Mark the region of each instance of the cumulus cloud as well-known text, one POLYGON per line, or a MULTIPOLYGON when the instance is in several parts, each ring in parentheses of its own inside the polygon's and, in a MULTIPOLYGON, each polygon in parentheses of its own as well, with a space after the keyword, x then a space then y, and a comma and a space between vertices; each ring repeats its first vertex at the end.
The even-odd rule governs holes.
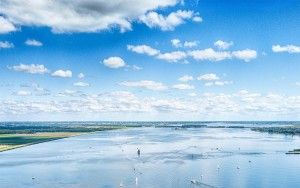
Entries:
POLYGON ((195 22, 202 22, 203 21, 202 17, 198 16, 195 16, 195 18, 194 16, 192 20, 195 22))
POLYGON ((90 86, 90 84, 85 82, 76 82, 72 85, 79 87, 86 87, 90 86))
POLYGON ((205 74, 198 77, 197 76, 197 80, 206 81, 215 81, 220 79, 216 74, 210 73, 209 74, 205 74))
POLYGON ((228 85, 234 83, 231 81, 217 81, 213 83, 218 86, 228 85))
POLYGON ((209 49, 200 50, 196 50, 190 51, 187 53, 196 60, 203 60, 216 61, 220 61, 226 59, 230 59, 231 57, 231 56, 230 52, 224 51, 216 51, 211 48, 207 48, 209 49))
POLYGON ((272 47, 272 51, 276 53, 281 52, 296 53, 300 53, 300 48, 299 46, 291 45, 287 45, 283 46, 279 45, 273 45, 272 47))
POLYGON ((0 41, 0 49, 4 48, 3 49, 13 48, 14 46, 14 44, 7 41, 0 41))
POLYGON ((15 99, 0 99, 0 115, 4 116, 11 115, 18 118, 18 115, 36 115, 40 116, 40 113, 50 114, 54 117, 65 113, 78 115, 79 113, 81 118, 86 118, 85 114, 93 114, 102 112, 107 113, 114 117, 118 118, 120 113, 124 115, 131 113, 135 115, 140 114, 147 118, 151 118, 151 113, 157 113, 161 114, 166 112, 164 118, 168 119, 171 115, 173 119, 177 114, 183 119, 191 120, 191 116, 207 120, 238 119, 249 120, 254 118, 259 120, 272 119, 288 119, 297 117, 300 112, 300 96, 294 95, 281 95, 274 93, 269 93, 265 94, 259 93, 255 93, 245 90, 237 92, 229 94, 201 93, 192 93, 191 96, 198 96, 193 98, 189 97, 183 98, 172 97, 168 98, 138 96, 132 93, 124 91, 118 91, 105 93, 95 94, 75 95, 76 91, 68 91, 73 98, 66 97, 57 99, 34 100, 34 98, 25 100, 15 99))
POLYGON ((72 71, 68 70, 58 70, 56 71, 51 74, 53 77, 57 77, 68 78, 72 77, 72 71))
POLYGON ((130 87, 134 87, 147 89, 157 91, 165 90, 167 89, 167 85, 166 87, 163 83, 159 82, 157 82, 149 80, 143 80, 139 81, 125 81, 120 83, 120 85, 130 87))
POLYGON ((124 60, 120 57, 110 57, 108 58, 103 60, 103 64, 108 67, 111 68, 116 69, 121 68, 125 66, 126 66, 126 64, 124 60))
MULTIPOLYGON (((51 91, 42 87, 38 84, 33 82, 34 83, 24 83, 20 84, 20 87, 23 88, 27 88, 32 90, 32 92, 26 90, 24 92, 20 92, 19 94, 22 93, 24 94, 22 95, 28 95, 33 95, 33 94, 37 96, 43 96, 50 95, 51 93, 51 91), (26 91, 27 94, 25 94, 26 91)), ((15 93, 12 94, 18 95, 18 91, 17 93, 16 91, 15 93)), ((23 91, 24 90, 20 90, 23 91)))
POLYGON ((243 60, 246 62, 248 62, 257 57, 257 52, 254 50, 248 49, 235 51, 229 52, 231 51, 216 51, 211 48, 207 48, 209 49, 199 50, 193 50, 188 52, 188 55, 192 57, 196 60, 202 60, 217 61, 221 61, 226 59, 230 59, 234 58, 243 60))
POLYGON ((232 53, 233 57, 237 58, 238 59, 245 60, 243 61, 248 62, 257 57, 257 52, 254 50, 247 49, 245 50, 233 51, 232 53))
POLYGON ((173 39, 172 38, 171 43, 174 47, 178 48, 182 46, 181 41, 178 39, 173 39))
POLYGON ((127 45, 127 49, 134 52, 141 54, 145 54, 150 56, 154 56, 159 54, 160 52, 160 51, 149 46, 145 45, 139 45, 133 46, 135 45, 127 45))
POLYGON ((59 97, 75 97, 78 92, 73 90, 69 90, 67 89, 62 92, 60 92, 56 95, 59 97))
POLYGON ((174 51, 172 52, 162 53, 157 56, 158 59, 164 60, 170 62, 177 62, 182 60, 186 58, 187 56, 185 52, 181 51, 174 51))
MULTIPOLYGON (((57 33, 66 32, 96 32, 117 27, 122 31, 131 30, 131 23, 146 13, 157 9, 175 5, 180 1, 176 0, 146 0, 142 1, 138 0, 116 0, 112 1, 100 0, 87 0, 83 1, 75 0, 64 1, 32 0, 20 0, 16 1, 6 0, 1 0, 0 14, 5 16, 13 25, 28 26, 43 26, 50 27, 52 31, 57 33)), ((171 16, 167 22, 171 22, 174 26, 187 17, 186 13, 182 12, 171 16)))
POLYGON ((157 27, 164 31, 173 30, 178 26, 184 23, 185 21, 193 18, 195 14, 193 11, 179 10, 178 11, 170 13, 168 16, 164 16, 153 11, 149 12, 146 14, 141 16, 140 19, 143 23, 145 23, 148 27, 153 28, 157 27))
POLYGON ((178 39, 172 39, 171 42, 172 45, 177 48, 182 47, 190 48, 195 47, 198 45, 198 41, 184 41, 183 43, 178 39))
POLYGON ((43 46, 43 43, 37 40, 33 39, 27 39, 25 42, 25 44, 29 46, 33 46, 38 47, 43 46))
POLYGON ((200 80, 205 82, 204 85, 207 86, 221 86, 228 85, 234 83, 231 81, 221 80, 216 74, 210 73, 209 74, 205 74, 198 77, 197 76, 197 80, 200 80))
POLYGON ((196 88, 192 85, 188 84, 177 84, 173 85, 174 90, 175 89, 184 90, 189 90, 194 89, 196 88))
POLYGON ((167 61, 168 62, 177 62, 183 60, 187 57, 186 53, 182 51, 177 51, 162 53, 158 50, 146 45, 137 45, 135 46, 131 45, 127 45, 127 49, 136 53, 143 54, 145 54, 149 56, 153 56, 158 59, 167 61))
POLYGON ((186 82, 191 81, 194 79, 193 76, 187 75, 183 75, 185 76, 180 77, 178 80, 182 82, 186 82))
POLYGON ((233 83, 232 81, 216 81, 212 82, 207 82, 203 85, 208 86, 220 86, 229 85, 233 83))
POLYGON ((185 41, 183 44, 184 47, 191 48, 196 47, 198 45, 198 41, 185 41))
POLYGON ((215 42, 214 45, 220 49, 224 50, 227 49, 233 45, 233 42, 232 41, 228 42, 222 41, 223 40, 219 40, 215 42))
MULTIPOLYGON (((202 61, 206 60, 211 61, 220 61, 228 59, 239 59, 248 62, 256 58, 257 58, 257 52, 254 50, 248 49, 233 51, 222 51, 224 50, 217 51, 211 48, 204 49, 198 50, 192 50, 186 51, 182 50, 167 52, 160 52, 160 50, 155 49, 147 45, 139 45, 135 46, 131 45, 127 45, 127 49, 136 53, 145 54, 149 56, 153 56, 158 59, 167 61, 168 62, 188 62, 187 59, 189 56, 198 61, 202 61)), ((178 39, 172 39, 171 42, 172 45, 177 48, 182 47, 189 47, 189 48, 197 46, 197 41, 186 41, 183 43, 178 39)))
POLYGON ((0 16, 0 27, 1 25, 0 30, 0 34, 5 34, 11 32, 18 30, 17 29, 11 22, 4 18, 5 17, 0 16))
POLYGON ((49 72, 47 68, 43 65, 35 64, 28 64, 30 65, 24 64, 18 64, 20 65, 15 65, 11 67, 7 67, 10 69, 18 72, 23 72, 33 74, 44 74, 48 72, 49 72))

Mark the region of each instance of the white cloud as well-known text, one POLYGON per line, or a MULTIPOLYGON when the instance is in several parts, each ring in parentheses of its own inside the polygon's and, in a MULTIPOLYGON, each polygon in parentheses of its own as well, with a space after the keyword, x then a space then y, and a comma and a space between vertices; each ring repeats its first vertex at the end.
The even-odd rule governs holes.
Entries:
POLYGON ((0 49, 4 48, 3 49, 13 48, 14 46, 14 44, 7 41, 0 41, 0 49))
POLYGON ((58 70, 54 72, 51 74, 51 75, 55 77, 69 78, 72 77, 72 71, 68 70, 58 70))
POLYGON ((228 85, 234 83, 231 81, 217 81, 213 83, 216 84, 214 85, 221 86, 228 85))
POLYGON ((8 68, 18 72, 22 72, 34 74, 44 74, 48 72, 49 72, 47 68, 43 65, 35 64, 28 64, 30 65, 22 64, 18 64, 20 65, 15 65, 11 67, 8 68))
POLYGON ((162 15, 152 11, 147 13, 147 14, 141 16, 140 19, 143 23, 145 23, 148 27, 153 28, 157 27, 164 31, 173 30, 178 26, 182 24, 187 20, 192 19, 194 15, 194 12, 192 11, 179 10, 171 13, 167 16, 166 17, 162 15))
POLYGON ((59 92, 57 95, 57 96, 62 97, 75 97, 75 93, 76 94, 79 92, 72 90, 67 90, 69 89, 62 91, 64 92, 59 92))
POLYGON ((162 53, 157 56, 158 59, 164 60, 170 62, 177 62, 186 58, 187 56, 185 52, 181 51, 173 51, 175 52, 162 53))
POLYGON ((25 42, 25 44, 29 46, 33 46, 38 47, 43 46, 43 43, 37 40, 33 39, 27 39, 25 42))
POLYGON ((30 96, 31 94, 31 92, 29 91, 21 90, 17 92, 16 95, 21 96, 30 96))
POLYGON ((228 42, 222 41, 223 40, 219 40, 215 42, 214 45, 220 49, 224 50, 227 49, 233 45, 233 42, 232 41, 228 42))
POLYGON ((135 46, 131 45, 127 45, 127 49, 134 52, 141 54, 145 54, 150 56, 154 56, 159 54, 160 52, 160 51, 149 46, 145 45, 137 45, 135 46))
POLYGON ((17 30, 15 26, 10 22, 6 19, 4 17, 0 16, 0 27, 1 25, 0 30, 0 34, 4 34, 15 31, 17 30))
POLYGON ((209 74, 205 74, 198 77, 197 80, 200 80, 205 82, 204 85, 207 86, 221 86, 228 85, 233 83, 232 81, 228 81, 220 80, 220 79, 216 74, 210 73, 209 74))
POLYGON ((183 45, 184 47, 191 48, 196 47, 198 45, 198 41, 185 41, 183 45))
MULTIPOLYGON (((57 33, 66 32, 96 32, 113 28, 120 28, 121 31, 131 30, 131 23, 147 12, 162 8, 176 5, 180 1, 176 0, 117 0, 112 1, 102 0, 88 0, 82 1, 76 0, 70 1, 26 0, 20 0, 16 1, 6 0, 1 0, 0 14, 5 16, 12 24, 23 26, 43 26, 50 27, 52 31, 57 33)), ((185 19, 185 16, 178 16, 178 19, 185 19)))
POLYGON ((51 94, 51 91, 42 87, 35 83, 32 84, 33 89, 34 87, 35 95, 40 96, 46 96, 51 94))
POLYGON ((215 81, 220 79, 216 74, 210 73, 209 74, 205 74, 198 77, 197 80, 206 81, 215 81))
POLYGON ((85 82, 76 82, 72 85, 79 87, 86 87, 90 86, 90 84, 85 82))
POLYGON ((167 86, 166 86, 162 83, 149 80, 140 80, 142 81, 137 81, 133 82, 127 81, 122 82, 119 84, 123 86, 132 87, 143 88, 156 91, 165 90, 167 89, 167 86))
POLYGON ((233 51, 232 53, 233 57, 234 57, 238 59, 244 60, 245 62, 249 62, 251 60, 256 58, 257 56, 257 52, 254 50, 247 49, 245 50, 233 51))
POLYGON ((194 16, 196 17, 193 17, 193 21, 196 22, 202 22, 203 21, 202 17, 198 16, 194 16))
POLYGON ((203 85, 208 86, 215 86, 213 85, 217 86, 220 86, 229 85, 233 83, 232 81, 215 81, 213 82, 208 82, 203 85))
POLYGON ((300 53, 300 48, 299 46, 291 45, 287 45, 283 46, 279 45, 273 45, 272 47, 272 51, 277 53, 280 52, 296 53, 300 53))
POLYGON ((172 45, 177 48, 181 47, 192 48, 197 46, 198 45, 198 41, 186 41, 183 43, 178 39, 172 39, 171 42, 172 45))
POLYGON ((79 73, 78 76, 79 79, 82 79, 86 76, 82 73, 79 73))
POLYGON ((220 61, 226 59, 230 59, 231 57, 231 56, 230 52, 224 51, 216 51, 211 48, 207 48, 209 49, 199 50, 188 51, 190 52, 188 54, 191 56, 196 60, 203 60, 216 61, 220 61))
POLYGON ((194 89, 196 88, 192 85, 186 84, 175 84, 177 85, 173 85, 174 90, 175 89, 184 90, 189 90, 194 89))
POLYGON ((171 43, 174 47, 178 48, 182 46, 181 41, 178 39, 173 39, 172 38, 171 43))
MULTIPOLYGON (((67 114, 72 114, 74 119, 77 117, 81 119, 88 120, 96 114, 109 114, 109 117, 118 120, 123 120, 126 116, 131 114, 131 120, 142 114, 141 119, 152 119, 154 115, 162 120, 170 120, 170 115, 173 119, 179 116, 176 120, 194 120, 200 118, 206 120, 239 120, 253 120, 253 118, 259 120, 269 120, 288 119, 299 120, 298 114, 300 113, 300 96, 296 95, 281 95, 274 93, 260 94, 262 93, 253 93, 246 90, 231 94, 201 93, 191 96, 198 96, 193 98, 187 96, 186 98, 180 97, 163 98, 151 96, 138 96, 132 93, 124 91, 118 91, 105 93, 95 94, 76 95, 77 91, 63 91, 62 94, 70 95, 63 98, 59 98, 39 100, 33 98, 29 98, 25 100, 18 98, 0 99, 0 114, 2 118, 12 116, 13 118, 24 117, 26 119, 43 115, 52 119, 62 117, 65 119, 67 114), (123 116, 120 118, 120 113, 123 116), (85 116, 89 114, 92 116, 85 116)), ((103 116, 96 116, 102 119, 103 116)))
POLYGON ((108 58, 103 60, 103 64, 108 67, 111 68, 115 69, 120 68, 126 66, 126 64, 122 58, 118 57, 110 57, 108 58))
POLYGON ((196 60, 201 60, 218 61, 222 61, 222 60, 234 58, 243 60, 246 62, 248 62, 257 57, 257 52, 254 50, 249 49, 234 51, 233 52, 227 51, 216 51, 211 48, 207 48, 209 49, 199 50, 193 50, 188 52, 188 55, 192 57, 196 60))
POLYGON ((178 80, 182 82, 186 82, 191 81, 193 80, 193 76, 187 75, 183 75, 185 76, 180 77, 178 80))
MULTIPOLYGON (((167 52, 163 53, 158 50, 146 45, 139 45, 135 46, 131 45, 127 45, 127 49, 140 54, 145 54, 149 56, 153 56, 158 59, 164 60, 170 62, 177 62, 181 61, 184 63, 188 62, 186 58, 189 56, 196 60, 201 61, 205 60, 212 61, 221 61, 227 59, 234 59, 232 58, 238 59, 245 60, 243 61, 248 62, 253 59, 257 58, 257 52, 254 50, 249 49, 233 51, 215 51, 214 49, 210 48, 199 50, 194 50, 186 51, 182 50, 167 52)), ((183 43, 178 39, 172 39, 171 42, 172 45, 177 48, 182 47, 189 47, 189 48, 197 46, 198 42, 196 41, 186 41, 183 43)))
POLYGON ((164 53, 162 53, 158 50, 146 45, 139 45, 135 46, 129 45, 128 44, 127 49, 140 54, 145 54, 149 56, 153 56, 158 59, 164 60, 168 62, 177 62, 183 60, 187 57, 186 53, 182 51, 176 51, 164 53))

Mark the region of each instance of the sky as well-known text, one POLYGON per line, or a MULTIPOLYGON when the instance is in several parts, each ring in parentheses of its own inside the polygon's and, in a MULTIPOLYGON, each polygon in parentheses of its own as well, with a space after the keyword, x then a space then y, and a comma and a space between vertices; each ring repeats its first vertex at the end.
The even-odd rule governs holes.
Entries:
POLYGON ((100 0, 60 0, 56 1, 40 0, 0 0, 0 121, 145 121, 246 120, 300 120, 300 2, 291 0, 258 1, 252 0, 232 1, 208 0, 116 0, 112 1, 100 0))

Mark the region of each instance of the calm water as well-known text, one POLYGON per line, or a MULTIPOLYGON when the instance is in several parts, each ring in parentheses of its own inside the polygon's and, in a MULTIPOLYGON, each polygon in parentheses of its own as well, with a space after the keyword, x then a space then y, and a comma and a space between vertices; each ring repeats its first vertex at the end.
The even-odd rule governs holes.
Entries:
POLYGON ((94 133, 30 146, 0 153, 0 188, 24 188, 28 187, 45 188, 54 188, 58 187, 71 188, 101 188, 120 187, 120 183, 124 187, 154 188, 211 187, 300 187, 300 155, 285 155, 286 151, 300 147, 300 138, 280 135, 270 135, 262 133, 253 132, 248 129, 236 129, 204 128, 181 130, 177 130, 170 128, 155 128, 147 127, 94 133), (205 184, 198 185, 192 184, 190 180, 195 180, 205 184), (141 157, 136 154, 137 148, 141 148, 141 157))

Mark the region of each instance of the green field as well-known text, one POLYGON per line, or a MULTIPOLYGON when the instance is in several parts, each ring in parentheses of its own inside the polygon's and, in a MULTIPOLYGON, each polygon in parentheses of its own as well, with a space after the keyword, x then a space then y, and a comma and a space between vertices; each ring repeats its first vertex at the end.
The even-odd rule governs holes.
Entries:
POLYGON ((44 132, 44 133, 24 134, 0 134, 0 152, 25 146, 54 140, 77 135, 81 133, 69 132, 56 132, 58 133, 50 132, 44 132))
POLYGON ((13 149, 30 145, 45 142, 64 138, 77 135, 91 132, 100 131, 119 129, 125 127, 119 126, 97 126, 81 125, 79 126, 72 126, 74 127, 66 126, 67 127, 61 126, 0 126, 0 152, 13 149))

